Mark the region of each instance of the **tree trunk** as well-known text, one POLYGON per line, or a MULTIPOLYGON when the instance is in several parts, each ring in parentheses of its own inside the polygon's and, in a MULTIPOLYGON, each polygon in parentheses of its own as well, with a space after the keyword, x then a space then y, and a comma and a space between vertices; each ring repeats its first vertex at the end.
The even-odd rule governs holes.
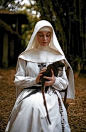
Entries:
POLYGON ((8 67, 8 34, 6 33, 4 33, 3 44, 3 55, 2 62, 4 67, 8 67))

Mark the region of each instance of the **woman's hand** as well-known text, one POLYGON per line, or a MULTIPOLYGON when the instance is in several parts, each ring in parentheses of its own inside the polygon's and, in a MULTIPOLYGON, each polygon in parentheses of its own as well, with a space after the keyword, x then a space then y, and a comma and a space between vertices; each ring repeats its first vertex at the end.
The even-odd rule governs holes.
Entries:
POLYGON ((40 82, 40 78, 43 72, 45 72, 47 68, 43 68, 39 73, 36 79, 36 83, 39 83, 40 82))
POLYGON ((44 76, 44 78, 49 80, 50 81, 45 81, 45 86, 50 86, 54 84, 55 80, 55 78, 53 70, 51 68, 52 77, 50 77, 44 76))

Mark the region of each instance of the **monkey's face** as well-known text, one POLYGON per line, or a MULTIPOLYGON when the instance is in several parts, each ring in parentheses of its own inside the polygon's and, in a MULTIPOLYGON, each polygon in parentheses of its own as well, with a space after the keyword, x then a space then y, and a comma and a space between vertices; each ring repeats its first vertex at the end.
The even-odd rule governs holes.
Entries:
POLYGON ((58 61, 54 63, 54 67, 56 67, 56 69, 61 70, 62 70, 65 65, 65 64, 59 61, 58 61))

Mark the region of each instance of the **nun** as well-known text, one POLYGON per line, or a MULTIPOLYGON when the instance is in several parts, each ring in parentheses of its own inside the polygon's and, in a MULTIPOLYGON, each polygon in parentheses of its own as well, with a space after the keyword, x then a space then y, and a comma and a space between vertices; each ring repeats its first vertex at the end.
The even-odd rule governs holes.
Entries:
POLYGON ((16 88, 16 101, 12 110, 5 132, 71 132, 71 130, 68 121, 67 113, 66 109, 62 100, 63 96, 59 91, 66 89, 68 85, 67 96, 67 98, 74 99, 74 94, 75 96, 74 89, 74 78, 73 71, 64 54, 60 46, 52 26, 48 21, 44 20, 39 20, 36 24, 32 35, 26 50, 19 55, 16 68, 15 80, 14 81, 16 88), (41 78, 42 74, 42 73, 46 71, 46 67, 56 61, 60 61, 64 63, 65 65, 62 71, 59 71, 57 76, 55 76, 53 70, 51 70, 52 76, 50 77, 43 77, 47 79, 47 80, 44 85, 45 85, 45 90, 47 85, 49 87, 47 91, 46 93, 45 91, 45 97, 47 105, 47 108, 50 120, 50 124, 47 118, 47 115, 41 90, 40 76, 41 78), (69 80, 68 80, 66 75, 66 71, 65 71, 68 66, 69 68, 69 80))

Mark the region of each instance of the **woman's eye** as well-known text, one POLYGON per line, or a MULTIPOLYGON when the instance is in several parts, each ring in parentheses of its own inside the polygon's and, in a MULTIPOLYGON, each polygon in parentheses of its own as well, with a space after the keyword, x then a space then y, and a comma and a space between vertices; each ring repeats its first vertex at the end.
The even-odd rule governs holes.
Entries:
POLYGON ((50 37, 50 35, 46 35, 46 37, 50 37))
POLYGON ((39 35, 39 37, 43 37, 43 35, 39 35))
POLYGON ((37 35, 40 37, 45 37, 43 36, 50 37, 52 35, 50 34, 45 34, 47 35, 39 34, 37 35))

